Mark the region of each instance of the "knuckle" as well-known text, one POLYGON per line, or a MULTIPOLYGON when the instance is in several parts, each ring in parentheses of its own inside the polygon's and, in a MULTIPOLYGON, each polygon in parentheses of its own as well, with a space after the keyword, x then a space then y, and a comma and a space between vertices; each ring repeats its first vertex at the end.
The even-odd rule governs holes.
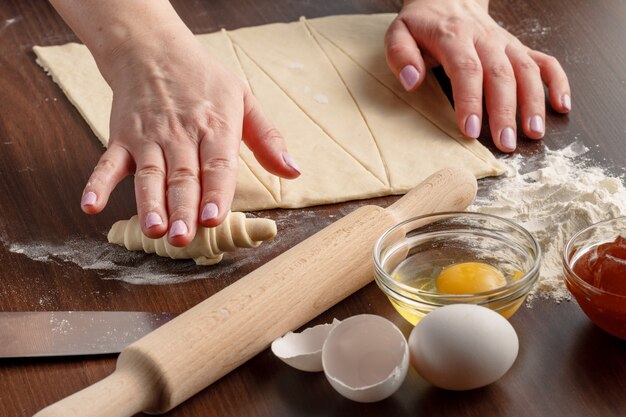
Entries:
POLYGON ((112 158, 104 157, 99 160, 99 161, 95 169, 95 170, 100 171, 112 171, 116 169, 118 165, 117 164, 112 158))
POLYGON ((207 115, 205 124, 209 132, 221 132, 219 133, 227 132, 231 130, 231 126, 230 125, 225 118, 220 115, 215 113, 216 112, 212 112, 207 115))
POLYGON ((168 183, 170 184, 182 182, 194 182, 199 183, 198 174, 197 169, 186 167, 179 167, 174 169, 169 172, 168 179, 168 183))
POLYGON ((482 104, 482 96, 474 94, 461 94, 457 97, 455 97, 455 101, 457 104, 468 105, 473 106, 482 104))
POLYGON ((494 109, 490 113, 490 117, 499 119, 504 120, 508 120, 515 119, 516 113, 516 107, 513 105, 501 105, 494 109))
POLYGON ((273 127, 270 127, 263 133, 262 138, 264 144, 266 145, 270 145, 274 143, 280 142, 283 140, 283 136, 277 128, 272 126, 273 127))
POLYGON ((435 39, 445 40, 449 40, 456 39, 462 36, 467 33, 465 20, 459 16, 452 16, 442 20, 437 24, 433 27, 431 36, 435 39))
POLYGON ((492 65, 488 67, 488 73, 491 78, 506 82, 514 80, 514 76, 510 65, 502 63, 498 63, 492 65))
POLYGON ((164 178, 165 174, 164 170, 160 167, 155 165, 148 165, 140 167, 136 170, 135 177, 140 180, 151 178, 164 178))
POLYGON ((203 162, 202 167, 202 174, 210 174, 219 171, 235 171, 238 165, 237 160, 233 158, 220 156, 218 156, 209 158, 203 162))
POLYGON ((398 41, 390 41, 387 45, 387 55, 390 57, 397 57, 402 56, 405 52, 406 50, 405 45, 398 41))
POLYGON ((527 73, 537 73, 539 72, 539 68, 535 62, 533 60, 529 59, 525 59, 521 61, 517 64, 517 66, 519 71, 527 73))
POLYGON ((462 73, 468 75, 478 75, 482 74, 482 66, 478 58, 474 57, 458 57, 452 61, 452 68, 453 72, 458 73, 462 73))

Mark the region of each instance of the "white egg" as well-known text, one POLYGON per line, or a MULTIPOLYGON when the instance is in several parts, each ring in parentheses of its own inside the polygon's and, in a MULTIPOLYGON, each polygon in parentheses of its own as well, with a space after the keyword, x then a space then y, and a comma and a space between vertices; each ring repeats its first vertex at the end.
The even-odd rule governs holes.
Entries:
POLYGON ((329 332, 333 328, 340 322, 335 318, 331 324, 324 324, 309 328, 300 333, 296 333, 290 332, 272 342, 271 347, 272 352, 280 359, 284 362, 293 367, 300 370, 312 372, 318 372, 323 370, 322 363, 322 348, 329 332))
POLYGON ((382 317, 374 315, 363 314, 350 317, 341 322, 330 331, 324 344, 322 352, 323 369, 328 380, 335 390, 349 399, 360 402, 375 402, 389 397, 400 387, 406 376, 409 364, 409 355, 406 340, 401 331, 390 321, 382 317))
POLYGON ((482 387, 497 381, 510 369, 518 354, 519 344, 517 334, 509 322, 499 314, 485 307, 467 304, 456 304, 438 308, 421 319, 411 333, 409 339, 409 346, 412 364, 420 375, 435 386, 451 390, 467 390, 482 387))

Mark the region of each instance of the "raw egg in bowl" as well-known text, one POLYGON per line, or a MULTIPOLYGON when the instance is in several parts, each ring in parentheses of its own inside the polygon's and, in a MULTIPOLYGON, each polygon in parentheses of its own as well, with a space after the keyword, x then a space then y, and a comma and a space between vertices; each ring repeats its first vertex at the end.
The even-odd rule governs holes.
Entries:
POLYGON ((424 316, 438 307, 453 304, 475 304, 490 308, 508 318, 515 313, 523 302, 539 276, 541 249, 532 235, 518 224, 503 218, 487 214, 464 212, 448 212, 427 215, 409 219, 389 229, 376 242, 373 253, 376 283, 387 296, 396 310, 410 323, 415 324, 424 316))

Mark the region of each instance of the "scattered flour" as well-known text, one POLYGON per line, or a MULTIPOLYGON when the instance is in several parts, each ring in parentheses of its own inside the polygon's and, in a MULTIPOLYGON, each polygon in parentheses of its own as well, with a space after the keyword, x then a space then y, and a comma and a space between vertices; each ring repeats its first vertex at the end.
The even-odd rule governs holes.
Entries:
POLYGON ((304 68, 304 64, 303 64, 299 62, 292 62, 289 64, 289 68, 292 69, 296 70, 300 70, 304 68))
POLYGON ((537 156, 516 156, 503 160, 508 169, 505 177, 489 181, 484 193, 480 193, 474 205, 468 210, 497 215, 515 221, 534 235, 542 248, 543 254, 540 278, 531 293, 529 299, 537 297, 550 298, 559 301, 570 298, 563 281, 561 254, 565 244, 578 230, 599 221, 626 215, 626 189, 621 178, 609 176, 603 169, 593 165, 582 156, 589 150, 581 144, 576 142, 563 149, 556 151, 546 149, 544 153, 537 156))
MULTIPOLYGON (((128 251, 120 246, 109 244, 104 236, 102 240, 86 239, 75 239, 57 244, 51 242, 33 241, 26 243, 12 243, 8 245, 8 250, 13 253, 22 254, 33 260, 41 262, 53 262, 59 264, 73 264, 85 270, 94 270, 100 278, 121 280, 133 284, 143 284, 156 285, 180 283, 198 279, 217 278, 234 274, 238 269, 258 264, 258 258, 248 250, 239 250, 236 255, 225 257, 221 263, 219 269, 210 269, 196 265, 193 260, 178 260, 174 261, 151 254, 146 254, 142 252, 128 251)), ((271 242, 263 242, 268 247, 271 242)), ((42 299, 40 305, 46 301, 42 299)))
MULTIPOLYGON (((227 279, 244 271, 251 271, 261 263, 263 254, 274 251, 283 252, 293 246, 293 242, 288 234, 280 233, 273 239, 264 243, 258 248, 240 249, 235 252, 226 254, 221 262, 213 267, 199 266, 192 260, 174 260, 140 252, 128 251, 121 247, 108 243, 105 234, 99 239, 81 237, 54 242, 40 241, 14 242, 0 229, 0 244, 5 246, 9 252, 22 255, 39 262, 74 265, 84 270, 94 271, 100 279, 114 279, 133 284, 157 285, 182 283, 199 279, 227 279)), ((279 211, 274 218, 280 231, 288 230, 304 222, 314 222, 319 229, 327 226, 333 219, 319 216, 312 209, 300 209, 279 211)), ((42 298, 38 301, 41 306, 49 304, 50 300, 42 298)))
POLYGON ((323 94, 315 94, 313 97, 313 99, 317 102, 321 104, 328 104, 329 102, 329 100, 327 96, 323 94))
POLYGON ((5 20, 1 23, 0 24, 0 35, 3 32, 12 25, 21 20, 21 16, 17 16, 17 17, 10 18, 5 20))

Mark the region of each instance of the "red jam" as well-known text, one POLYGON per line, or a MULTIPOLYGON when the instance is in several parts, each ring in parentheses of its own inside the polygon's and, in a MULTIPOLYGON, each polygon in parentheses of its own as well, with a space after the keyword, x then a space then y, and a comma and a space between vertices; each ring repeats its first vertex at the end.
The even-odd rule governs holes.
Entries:
POLYGON ((573 270, 578 276, 591 285, 602 290, 615 294, 626 296, 626 237, 619 236, 612 242, 602 244, 584 254, 577 260, 573 266, 573 270))

